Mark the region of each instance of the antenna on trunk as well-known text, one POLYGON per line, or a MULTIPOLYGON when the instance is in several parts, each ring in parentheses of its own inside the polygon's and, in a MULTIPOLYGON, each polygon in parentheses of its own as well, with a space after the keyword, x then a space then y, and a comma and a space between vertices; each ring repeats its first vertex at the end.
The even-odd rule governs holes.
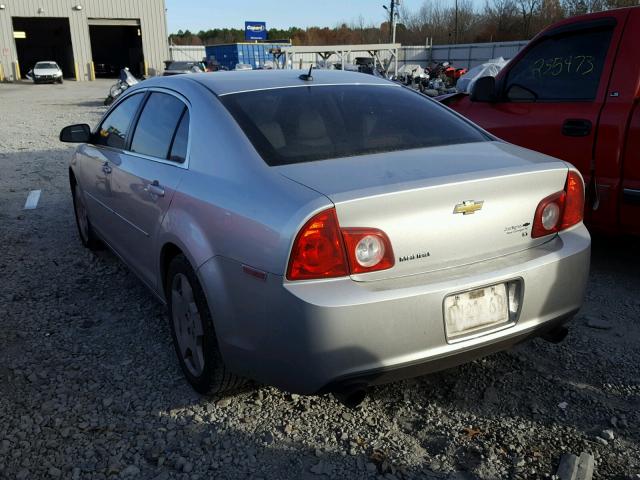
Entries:
POLYGON ((311 74, 313 67, 313 65, 311 65, 307 74, 303 74, 299 75, 299 77, 301 80, 308 81, 312 81, 313 79, 312 75, 311 74))

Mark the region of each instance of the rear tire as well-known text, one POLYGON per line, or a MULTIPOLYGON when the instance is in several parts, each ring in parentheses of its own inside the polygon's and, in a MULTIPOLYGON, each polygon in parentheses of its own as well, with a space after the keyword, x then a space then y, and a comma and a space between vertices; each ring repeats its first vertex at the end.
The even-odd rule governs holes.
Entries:
POLYGON ((245 380, 228 371, 220 354, 210 311, 203 290, 193 269, 184 255, 177 255, 169 265, 165 289, 167 301, 170 326, 174 346, 180 365, 185 376, 194 389, 201 394, 218 395, 235 390, 244 384, 245 380))
POLYGON ((82 245, 92 251, 100 250, 102 248, 102 244, 94 232, 91 226, 86 207, 86 205, 83 193, 78 183, 74 183, 72 193, 76 223, 82 245))

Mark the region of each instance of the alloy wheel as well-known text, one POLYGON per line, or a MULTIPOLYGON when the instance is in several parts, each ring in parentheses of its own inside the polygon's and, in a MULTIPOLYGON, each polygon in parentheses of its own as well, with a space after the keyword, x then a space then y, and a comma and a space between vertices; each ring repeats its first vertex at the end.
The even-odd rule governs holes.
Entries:
POLYGON ((199 377, 204 371, 204 349, 203 345, 204 333, 202 322, 195 300, 192 287, 186 275, 179 273, 173 277, 171 288, 171 312, 174 329, 178 345, 179 353, 189 373, 195 377, 199 377))
POLYGON ((87 215, 87 211, 81 191, 78 185, 76 185, 75 190, 74 206, 79 228, 80 234, 82 239, 85 243, 89 241, 89 224, 87 215))

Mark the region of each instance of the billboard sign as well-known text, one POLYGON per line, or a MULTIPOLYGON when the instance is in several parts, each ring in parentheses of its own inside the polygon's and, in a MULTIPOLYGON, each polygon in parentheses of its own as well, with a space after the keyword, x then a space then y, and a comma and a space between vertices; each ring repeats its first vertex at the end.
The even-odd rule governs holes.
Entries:
POLYGON ((267 40, 267 33, 266 22, 245 21, 245 40, 267 40))

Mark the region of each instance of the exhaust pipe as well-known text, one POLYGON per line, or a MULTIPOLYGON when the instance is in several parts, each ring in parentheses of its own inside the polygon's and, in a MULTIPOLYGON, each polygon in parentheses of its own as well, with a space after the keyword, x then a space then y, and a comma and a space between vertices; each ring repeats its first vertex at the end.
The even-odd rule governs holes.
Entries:
POLYGON ((333 394, 336 399, 345 406, 350 409, 355 409, 363 402, 366 397, 366 391, 365 386, 361 385, 354 385, 350 386, 346 386, 337 391, 334 391, 333 394))
POLYGON ((541 338, 551 343, 557 344, 563 341, 568 334, 568 330, 565 326, 561 326, 553 329, 541 335, 541 338))

